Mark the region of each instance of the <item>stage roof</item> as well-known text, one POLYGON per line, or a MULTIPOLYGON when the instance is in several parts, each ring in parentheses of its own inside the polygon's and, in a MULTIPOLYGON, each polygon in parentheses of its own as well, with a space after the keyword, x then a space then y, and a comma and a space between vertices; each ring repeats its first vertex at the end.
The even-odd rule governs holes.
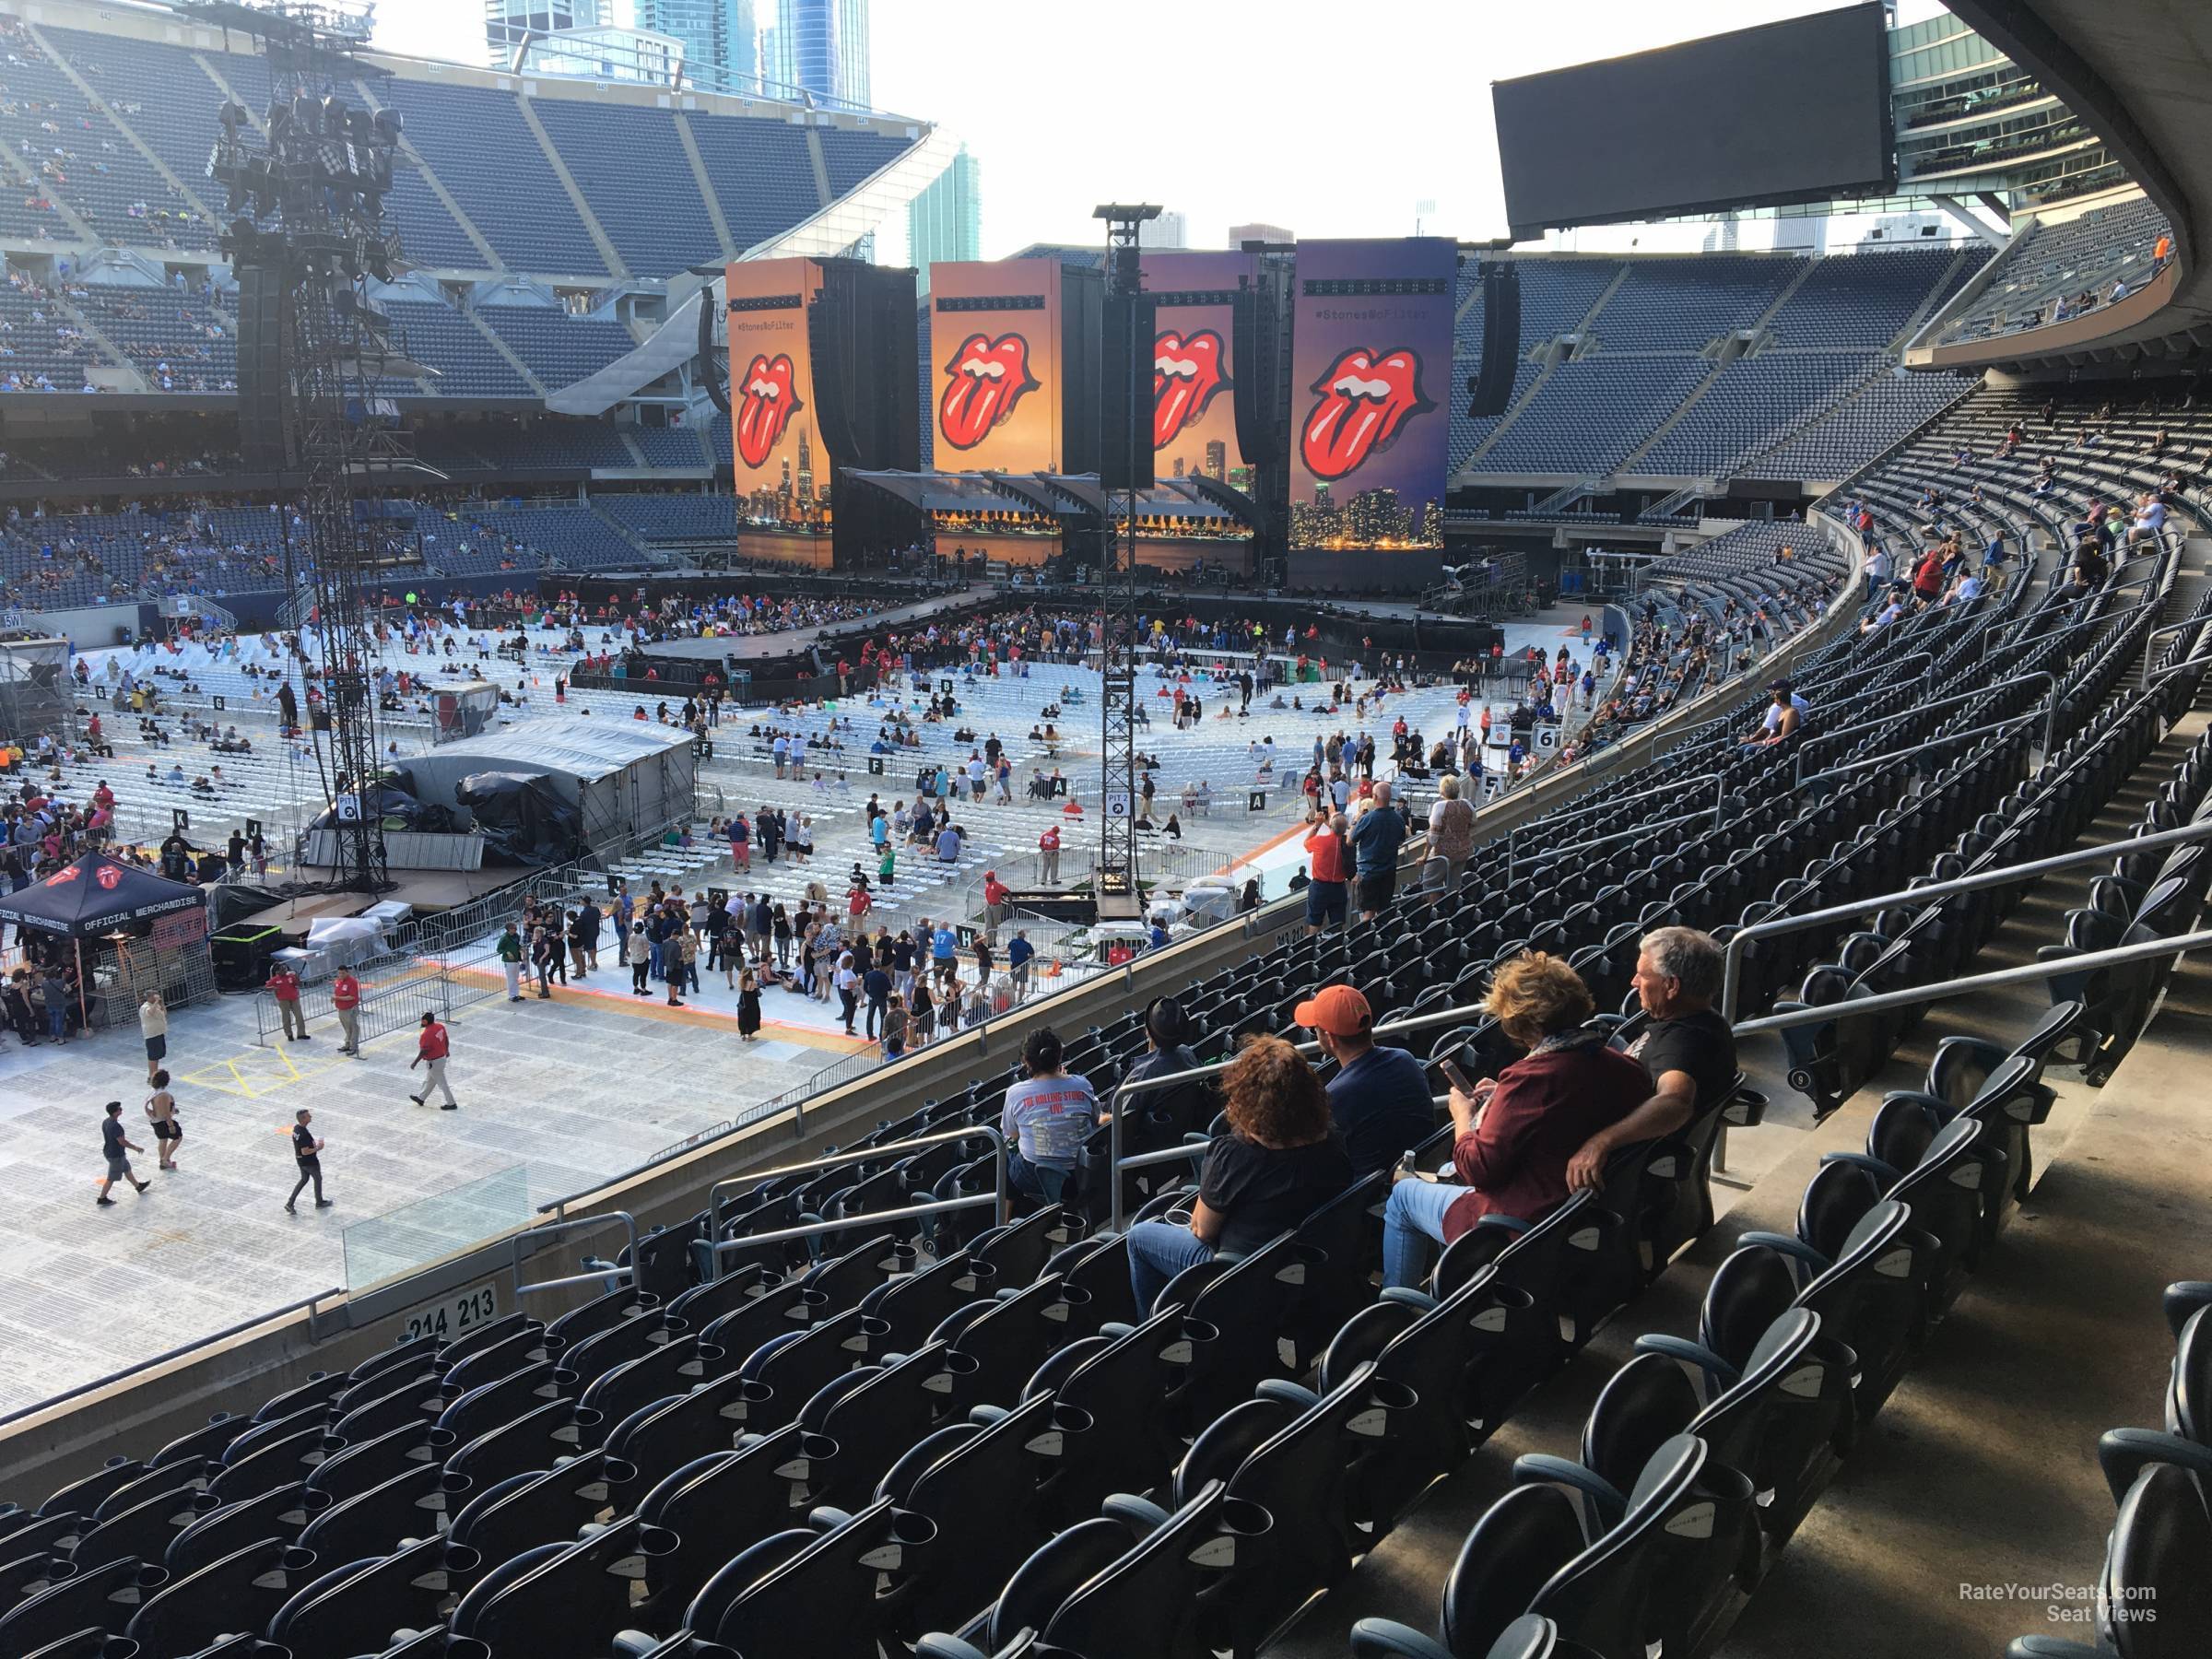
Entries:
MULTIPOLYGON (((524 729, 490 733, 432 749, 430 757, 441 761, 466 760, 474 771, 559 771, 586 783, 618 772, 639 759, 688 747, 691 739, 681 730, 649 722, 618 718, 605 723, 569 722, 551 729, 539 723, 524 729)), ((663 700, 680 702, 683 689, 639 680, 632 690, 611 694, 648 703, 663 700)))
MULTIPOLYGON (((879 488, 910 505, 929 512, 1030 512, 1056 517, 1099 517, 1112 510, 1096 474, 1079 475, 853 471, 845 475, 879 488)), ((1159 479, 1140 498, 1139 515, 1255 523, 1258 509, 1247 497, 1222 482, 1201 477, 1159 479)))

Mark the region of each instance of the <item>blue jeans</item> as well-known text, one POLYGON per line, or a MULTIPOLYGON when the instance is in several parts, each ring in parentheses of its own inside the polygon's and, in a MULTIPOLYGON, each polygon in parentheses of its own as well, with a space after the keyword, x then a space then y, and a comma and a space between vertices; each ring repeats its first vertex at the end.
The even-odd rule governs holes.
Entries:
POLYGON ((1383 1245, 1384 1288, 1418 1288, 1428 1277, 1444 1240, 1445 1217, 1452 1205, 1473 1190, 1460 1185, 1409 1179, 1394 1183, 1385 1206, 1383 1245))
POLYGON ((1062 1198, 1070 1171, 1055 1166, 1035 1162, 1026 1158, 1018 1150, 1008 1150, 1007 1183, 1010 1191, 1046 1204, 1057 1204, 1062 1198))
POLYGON ((1162 1289, 1183 1269, 1212 1258, 1213 1249, 1181 1224, 1166 1221, 1147 1221, 1133 1226, 1126 1234, 1132 1286, 1142 1316, 1148 1316, 1162 1289))

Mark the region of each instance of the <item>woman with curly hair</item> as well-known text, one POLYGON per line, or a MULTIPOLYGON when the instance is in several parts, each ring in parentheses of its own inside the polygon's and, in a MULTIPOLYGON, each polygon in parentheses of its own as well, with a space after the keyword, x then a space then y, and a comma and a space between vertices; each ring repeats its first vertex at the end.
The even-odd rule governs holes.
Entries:
POLYGON ((1606 1031, 1584 1026, 1594 1012, 1594 1000, 1577 971, 1564 960, 1538 951, 1513 959, 1497 972, 1484 1006, 1510 1038, 1529 1052, 1468 1095, 1454 1088, 1450 1098, 1454 1130, 1453 1166, 1464 1185, 1401 1173, 1384 1210, 1384 1287, 1418 1287, 1430 1272, 1435 1246, 1447 1245, 1492 1212, 1533 1224, 1569 1196, 1568 1163, 1587 1138, 1632 1112, 1653 1092, 1650 1079, 1640 1062, 1607 1047, 1606 1031))
POLYGON ((1236 1061, 1221 1075, 1230 1134, 1216 1139, 1208 1149, 1189 1224, 1151 1220, 1135 1225, 1127 1234, 1132 1283, 1140 1309, 1148 1313, 1159 1293, 1177 1273, 1222 1251, 1244 1254, 1268 1242, 1352 1184, 1352 1165, 1342 1141, 1333 1131, 1326 1094, 1314 1071, 1290 1043, 1277 1037, 1254 1034, 1247 1039, 1236 1061))

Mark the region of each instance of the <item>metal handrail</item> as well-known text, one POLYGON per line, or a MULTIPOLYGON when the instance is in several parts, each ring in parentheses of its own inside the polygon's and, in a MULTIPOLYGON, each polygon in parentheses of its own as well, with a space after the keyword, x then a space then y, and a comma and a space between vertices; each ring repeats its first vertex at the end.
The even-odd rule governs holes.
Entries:
POLYGON ((156 1369, 302 1311, 309 1312, 311 1334, 320 1303, 347 1295, 343 1288, 334 1287, 250 1317, 105 1375, 0 1415, 0 1429, 71 1401, 141 1376, 156 1369))
POLYGON ((1891 766, 1914 755, 1992 736, 2040 720, 2041 714, 2030 713, 2013 717, 1992 725, 1936 737, 1883 756, 1834 767, 1796 780, 1799 788, 1858 771, 1891 766))
POLYGON ((1933 668, 1936 660, 1934 654, 1925 651, 1915 651, 1904 654, 1894 662, 1877 662, 1823 683, 1819 688, 1824 698, 1832 698, 1839 688, 1853 679, 1900 667, 1906 662, 1919 660, 1933 668))
MULTIPOLYGON (((1139 1158, 1149 1163, 1172 1161, 1172 1158, 1152 1154, 1135 1155, 1126 1161, 1123 1150, 1124 1097, 1212 1077, 1236 1064, 1230 1059, 1121 1083, 1115 1089, 1113 1105, 1108 1114, 1109 1144, 1110 1226, 1117 1231, 1124 1228, 1125 1216, 1120 1171, 1139 1158)), ((1374 1037, 1458 1023, 1486 1011, 1480 1003, 1377 1025, 1370 1034, 1374 1037)), ((1319 1041, 1309 1041, 1292 1045, 1301 1055, 1322 1052, 1319 1041)), ((1184 1148, 1166 1148, 1173 1156, 1187 1156, 1184 1148)))
MULTIPOLYGON (((2183 672, 2212 666, 2212 655, 2188 657, 2161 668, 2152 668, 2147 640, 2145 646, 2146 665, 2138 690, 2147 690, 2151 686, 2183 672)), ((2201 618, 2189 626, 2212 626, 2212 618, 2201 618)), ((2150 639, 2155 640, 2159 635, 2154 632, 2150 639)))
POLYGON ((1717 794, 1714 814, 1717 823, 1723 820, 1729 777, 1724 771, 1697 774, 1619 797, 1614 797, 1583 807, 1549 812, 1509 830, 1505 838, 1509 861, 1512 856, 1512 842, 1519 834, 1541 823, 1550 830, 1599 811, 1606 811, 1659 795, 1678 795, 1689 786, 1702 782, 1714 783, 1717 794))
MULTIPOLYGON (((2167 595, 2161 594, 2115 611, 2104 612, 2063 625, 2055 629, 2048 629, 2024 634, 2020 638, 1983 653, 1982 660, 1985 662, 1992 656, 2006 654, 2046 643, 2053 639, 2086 629, 2120 621, 2143 610, 2160 607, 2166 603, 2167 595)), ((2023 627, 2034 621, 2034 614, 2019 618, 2023 627)))
POLYGON ((1754 940, 1790 934, 1891 908, 1912 907, 1963 893, 2015 885, 2058 870, 2102 862, 2119 853, 2145 852, 2212 839, 2212 818, 2180 828, 2111 842, 1855 900, 1799 915, 1776 918, 1739 929, 1724 943, 1721 1013, 1733 1023, 1735 1017, 1742 952, 1754 940))
POLYGON ((2212 930, 2205 930, 1943 981, 1934 984, 1874 994, 1732 1024, 1732 1031, 1739 1038, 1827 1023, 1840 1018, 1949 998, 1990 988, 2045 981, 2061 976, 2212 947, 2212 930))
POLYGON ((1639 839, 1657 831, 1694 822, 1701 822, 1713 816, 1702 807, 1694 812, 1641 824, 1634 828, 1589 840, 1541 849, 1517 858, 1509 853, 1504 871, 1509 878, 1524 865, 1532 868, 1548 861, 1639 839))
MULTIPOLYGON (((1911 712, 1923 713, 1975 701, 2006 688, 2036 680, 2049 684, 2051 707, 2048 712, 2043 749, 2047 753, 2053 745, 2059 700, 2057 677, 2050 671, 2036 671, 2002 679, 1971 691, 1917 705, 1911 712)), ((1842 737, 1891 724, 1899 716, 1890 714, 1832 731, 1815 732, 1806 741, 1815 742, 1842 737)), ((1802 778, 1794 774, 1793 788, 1802 783, 1802 778)), ((1802 767, 1802 747, 1796 763, 1802 767)))
POLYGON ((812 1236, 874 1222, 908 1219, 994 1204, 1001 1218, 1005 1212, 1008 1159, 1006 1141, 1000 1129, 988 1125, 971 1125, 898 1141, 895 1151, 877 1147, 825 1154, 816 1159, 730 1178, 713 1183, 708 1193, 711 1279, 720 1278, 722 1256, 755 1245, 812 1236), (712 1237, 721 1227, 720 1205, 723 1193, 792 1175, 816 1173, 854 1163, 904 1157, 930 1146, 983 1137, 993 1145, 995 1180, 994 1194, 931 1202, 841 1219, 725 1240, 712 1237))
POLYGON ((639 1234, 633 1214, 624 1210, 599 1211, 588 1216, 541 1222, 511 1236, 510 1244, 512 1253, 513 1289, 518 1302, 530 1292, 598 1283, 612 1288, 624 1282, 634 1288, 637 1280, 639 1234), (521 1282, 524 1241, 539 1237, 550 1238, 594 1228, 617 1219, 622 1223, 628 1235, 628 1266, 614 1265, 591 1272, 530 1284, 521 1282))

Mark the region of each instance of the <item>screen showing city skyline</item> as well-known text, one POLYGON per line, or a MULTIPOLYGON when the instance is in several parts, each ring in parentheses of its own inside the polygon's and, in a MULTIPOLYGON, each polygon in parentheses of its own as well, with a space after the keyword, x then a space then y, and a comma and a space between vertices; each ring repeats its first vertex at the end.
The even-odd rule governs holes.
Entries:
POLYGON ((1249 285, 1258 265, 1256 253, 1148 251, 1142 254, 1143 282, 1158 306, 1154 347, 1154 441, 1156 475, 1163 478, 1202 476, 1250 494, 1253 479, 1237 443, 1235 416, 1234 295, 1249 285))
POLYGON ((1448 238, 1301 241, 1298 246, 1294 323, 1289 547, 1295 548, 1434 548, 1441 546, 1441 512, 1448 462, 1456 247, 1448 238))

